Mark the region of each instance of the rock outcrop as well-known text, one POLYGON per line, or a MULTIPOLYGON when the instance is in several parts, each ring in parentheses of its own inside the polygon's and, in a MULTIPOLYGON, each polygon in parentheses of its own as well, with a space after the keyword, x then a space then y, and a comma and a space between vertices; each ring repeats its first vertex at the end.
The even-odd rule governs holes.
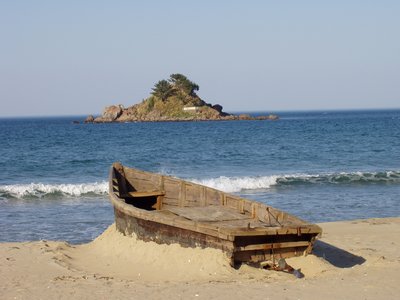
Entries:
POLYGON ((97 123, 114 122, 120 117, 124 110, 124 107, 121 105, 113 105, 106 107, 103 111, 102 116, 95 118, 93 122, 97 123))
POLYGON ((95 119, 93 115, 89 115, 85 120, 84 123, 93 123, 95 119))

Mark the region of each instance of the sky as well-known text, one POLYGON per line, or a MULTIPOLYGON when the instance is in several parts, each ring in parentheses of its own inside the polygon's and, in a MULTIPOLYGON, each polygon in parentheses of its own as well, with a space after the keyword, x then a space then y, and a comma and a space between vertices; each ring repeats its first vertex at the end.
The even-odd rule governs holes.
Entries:
POLYGON ((105 106, 113 104, 133 105, 148 97, 154 84, 174 73, 182 73, 201 87, 198 94, 204 101, 222 104, 226 112, 247 111, 316 110, 349 109, 400 108, 400 1, 351 1, 289 1, 226 0, 180 1, 176 0, 162 1, 89 1, 0 0, 0 117, 100 114, 105 106))

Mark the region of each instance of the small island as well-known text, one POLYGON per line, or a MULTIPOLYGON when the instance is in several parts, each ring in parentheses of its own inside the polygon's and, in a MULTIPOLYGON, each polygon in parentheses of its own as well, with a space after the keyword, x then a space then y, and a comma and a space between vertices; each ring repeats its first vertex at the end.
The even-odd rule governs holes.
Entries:
POLYGON ((151 95, 140 103, 125 108, 121 105, 112 105, 105 108, 101 116, 95 118, 91 115, 86 118, 85 123, 133 122, 148 122, 171 121, 195 121, 218 120, 277 120, 279 116, 273 115, 253 117, 247 114, 234 115, 224 112, 222 106, 218 104, 213 105, 202 100, 196 93, 199 89, 199 85, 191 81, 184 75, 178 74, 172 74, 168 80, 159 80, 152 89, 151 95))

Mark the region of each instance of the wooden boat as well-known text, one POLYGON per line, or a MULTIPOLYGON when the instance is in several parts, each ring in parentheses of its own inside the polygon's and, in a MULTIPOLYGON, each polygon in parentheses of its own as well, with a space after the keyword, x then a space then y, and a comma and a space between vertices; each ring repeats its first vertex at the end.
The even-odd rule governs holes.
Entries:
POLYGON ((322 231, 319 226, 309 223, 287 213, 264 204, 197 184, 168 176, 143 171, 123 166, 119 163, 114 163, 110 169, 109 182, 109 195, 114 208, 116 228, 121 232, 127 235, 135 234, 139 239, 164 244, 178 243, 186 247, 210 247, 220 249, 225 252, 230 259, 232 265, 242 263, 259 263, 265 261, 296 256, 305 255, 311 252, 315 239, 322 231))

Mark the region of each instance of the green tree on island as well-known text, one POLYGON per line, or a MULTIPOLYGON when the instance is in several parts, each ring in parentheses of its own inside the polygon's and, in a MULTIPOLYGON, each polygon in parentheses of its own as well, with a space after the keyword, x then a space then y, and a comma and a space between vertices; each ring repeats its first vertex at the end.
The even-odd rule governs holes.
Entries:
POLYGON ((189 99, 192 97, 197 97, 195 92, 199 90, 199 86, 195 83, 189 80, 186 76, 182 74, 177 73, 175 74, 171 74, 169 80, 162 80, 158 81, 152 89, 152 95, 162 100, 162 101, 166 101, 170 97, 176 95, 182 99, 186 99, 190 95, 189 99))
POLYGON ((171 74, 170 77, 169 81, 174 85, 174 87, 186 94, 192 96, 196 96, 196 95, 195 91, 199 91, 199 86, 195 83, 191 81, 185 76, 181 74, 177 73, 178 74, 171 74))
POLYGON ((173 95, 175 91, 173 85, 166 80, 161 80, 157 82, 152 90, 153 90, 152 95, 153 95, 159 98, 163 101, 166 101, 168 98, 169 97, 173 95))

